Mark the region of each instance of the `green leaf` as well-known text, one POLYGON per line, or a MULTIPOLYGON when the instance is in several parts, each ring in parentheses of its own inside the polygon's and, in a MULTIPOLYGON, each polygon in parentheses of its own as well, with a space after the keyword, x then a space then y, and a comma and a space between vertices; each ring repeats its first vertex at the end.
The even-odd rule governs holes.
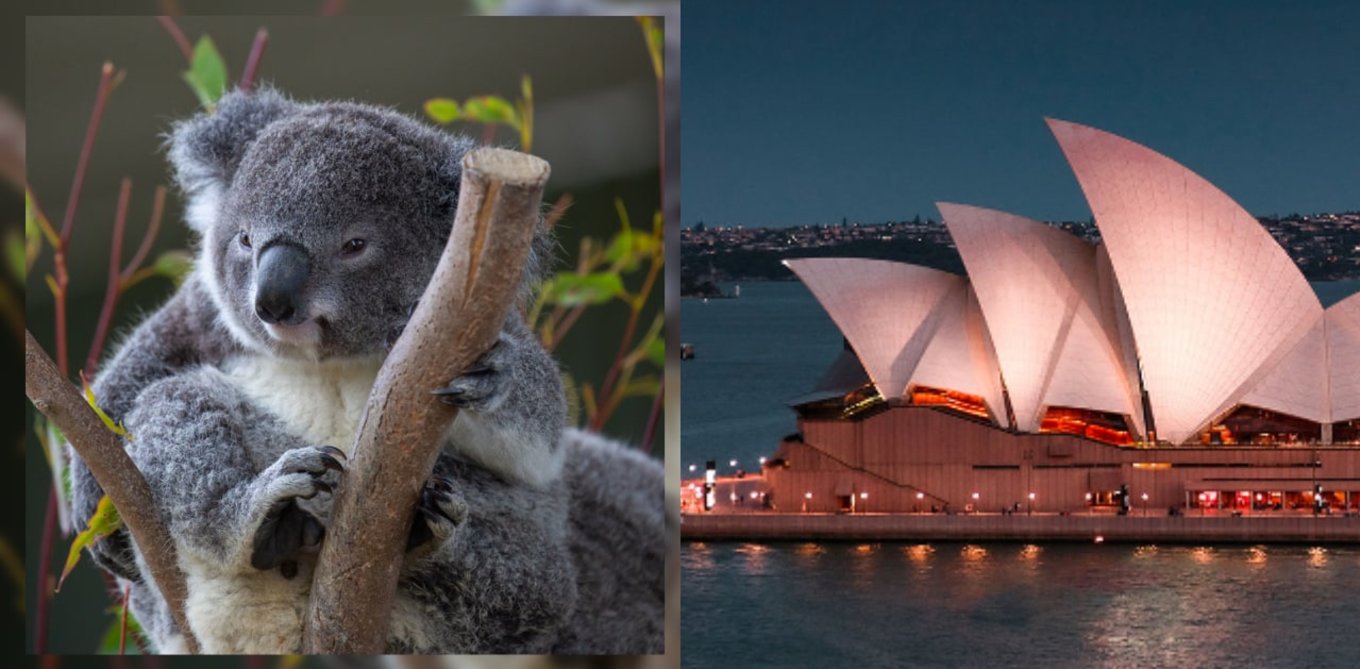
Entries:
POLYGON ((560 273, 544 286, 548 303, 570 306, 601 304, 623 294, 624 288, 621 278, 618 274, 606 272, 588 274, 560 273))
POLYGON ((612 264, 617 263, 623 271, 635 269, 639 261, 650 256, 659 244, 657 238, 628 229, 614 237, 609 248, 606 253, 607 260, 612 264))
POLYGON ((227 74, 225 64, 212 39, 205 35, 199 39, 194 49, 189 69, 183 73, 183 77, 205 108, 211 111, 226 90, 227 74))
MULTIPOLYGON (((113 621, 102 637, 96 653, 103 655, 115 655, 120 653, 119 642, 121 634, 121 617, 124 613, 121 605, 113 612, 116 614, 113 621)), ((127 650, 136 652, 138 646, 131 640, 135 637, 145 637, 139 622, 131 611, 126 611, 127 621, 127 633, 128 639, 127 650)))
POLYGON ((424 105, 424 112, 434 121, 441 124, 446 124, 458 120, 461 114, 459 105, 455 100, 447 98, 433 98, 426 101, 424 105))
POLYGON ((99 500, 96 511, 90 520, 87 529, 76 535, 69 550, 66 562, 56 588, 58 592, 66 578, 78 563, 81 550, 116 531, 122 527, 122 520, 106 494, 99 500))
POLYGON ((639 396, 648 397, 654 397, 660 390, 660 381, 657 377, 649 375, 632 380, 620 390, 621 397, 635 397, 639 396))
POLYGON ((25 240, 16 229, 12 229, 5 235, 5 253, 11 274, 21 283, 25 281, 28 251, 25 240))
POLYGON ((635 17, 641 26, 649 55, 653 66, 655 77, 659 80, 664 79, 664 30, 661 23, 651 16, 635 17))
POLYGON ((47 220, 33 203, 31 193, 26 189, 25 194, 26 237, 29 233, 27 229, 30 222, 40 230, 42 234, 46 237, 49 244, 55 247, 59 242, 58 235, 47 220))
POLYGON ((84 380, 83 371, 81 375, 85 398, 88 404, 108 429, 131 442, 133 440, 131 436, 122 425, 116 423, 98 406, 94 391, 90 385, 84 380))
POLYGON ((484 123, 503 123, 519 128, 519 119, 513 105, 505 99, 497 96, 481 96, 471 98, 464 103, 463 114, 466 120, 484 123))
POLYGON ((666 350, 665 340, 662 336, 655 337, 646 344, 647 357, 649 361, 658 366, 664 368, 665 364, 666 350))
POLYGON ((163 276, 173 281, 177 287, 193 269, 193 258, 188 252, 181 250, 173 250, 162 253, 153 264, 153 268, 156 274, 163 276))

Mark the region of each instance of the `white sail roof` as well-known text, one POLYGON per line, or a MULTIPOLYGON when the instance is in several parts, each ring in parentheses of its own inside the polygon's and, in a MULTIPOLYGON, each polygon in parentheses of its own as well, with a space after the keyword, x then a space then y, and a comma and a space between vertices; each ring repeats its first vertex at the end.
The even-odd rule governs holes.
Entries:
MULTIPOLYGON (((1309 328, 1304 336, 1280 362, 1269 368, 1255 387, 1244 395, 1238 403, 1269 409, 1320 423, 1331 422, 1331 403, 1329 393, 1328 347, 1325 318, 1321 313, 1309 328)), ((1360 371, 1359 367, 1352 370, 1360 371)))
POLYGON ((1347 421, 1360 418, 1360 292, 1332 305, 1326 310, 1325 321, 1326 335, 1328 347, 1327 356, 1331 405, 1331 420, 1335 422, 1347 421))
POLYGON ((1139 413, 1136 386, 1130 389, 1112 311, 1105 308, 1100 295, 1095 246, 1052 226, 1001 211, 948 203, 936 203, 966 266, 980 303, 1020 431, 1036 432, 1048 406, 1080 407, 1136 417, 1139 413))
POLYGON ((1240 401, 1305 335, 1321 314, 1322 306, 1297 267, 1257 220, 1210 183, 1179 164, 1147 148, 1104 131, 1049 118, 1048 123, 1079 180, 1100 229, 1126 305, 1159 438, 1184 443, 1221 411, 1240 401))
POLYGON ((986 335, 966 278, 946 272, 892 261, 858 259, 816 258, 783 261, 814 294, 850 343, 880 394, 887 398, 900 398, 914 384, 952 389, 984 397, 994 415, 998 415, 1000 393, 986 335))

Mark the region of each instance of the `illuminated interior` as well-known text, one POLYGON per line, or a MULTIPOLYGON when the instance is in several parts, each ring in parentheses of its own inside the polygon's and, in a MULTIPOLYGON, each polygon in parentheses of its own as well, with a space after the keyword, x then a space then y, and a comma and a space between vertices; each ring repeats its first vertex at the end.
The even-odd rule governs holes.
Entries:
MULTIPOLYGON (((1321 424, 1279 412, 1248 405, 1239 405, 1200 435, 1201 444, 1246 444, 1261 445, 1321 442, 1321 424)), ((1344 441, 1338 435, 1334 432, 1333 441, 1344 441)))
POLYGON ((1079 408, 1054 406, 1047 409, 1040 425, 1040 433, 1058 433, 1073 434, 1104 443, 1119 445, 1129 445, 1133 443, 1133 439, 1128 430, 1124 415, 1079 408))
POLYGON ((1334 424, 1332 438, 1333 443, 1360 443, 1360 418, 1354 420, 1339 422, 1334 424))
POLYGON ((979 396, 958 391, 918 385, 912 387, 909 392, 911 404, 948 409, 966 415, 990 421, 991 417, 983 398, 979 396))
POLYGON ((867 383, 859 388, 846 394, 843 399, 842 417, 849 418, 857 415, 867 410, 884 403, 884 399, 872 383, 867 383))

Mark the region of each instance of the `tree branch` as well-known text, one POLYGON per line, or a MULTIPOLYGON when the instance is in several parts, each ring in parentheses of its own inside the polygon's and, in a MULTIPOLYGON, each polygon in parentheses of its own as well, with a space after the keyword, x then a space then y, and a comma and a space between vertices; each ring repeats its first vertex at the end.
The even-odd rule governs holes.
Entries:
POLYGON ((381 654, 385 648, 390 611, 419 492, 432 471, 444 433, 457 412, 434 399, 430 390, 445 385, 493 345, 514 303, 539 217, 542 193, 550 166, 539 158, 504 149, 484 148, 471 151, 464 159, 458 207, 452 232, 439 264, 410 321, 380 370, 360 425, 351 460, 337 494, 315 577, 304 628, 304 651, 313 654, 381 654))
POLYGON ((183 574, 179 570, 174 545, 155 507, 149 486, 113 433, 104 426, 75 388, 63 375, 30 333, 25 331, 25 376, 26 394, 35 407, 60 429, 68 441, 85 462, 114 505, 141 550, 155 585, 165 599, 190 651, 197 654, 198 645, 184 614, 184 604, 187 591, 183 574))

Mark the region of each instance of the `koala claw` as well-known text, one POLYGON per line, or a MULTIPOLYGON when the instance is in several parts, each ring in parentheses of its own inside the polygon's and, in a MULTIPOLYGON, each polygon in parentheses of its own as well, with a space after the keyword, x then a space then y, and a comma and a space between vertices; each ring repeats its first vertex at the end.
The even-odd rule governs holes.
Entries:
POLYGON ((465 370, 445 387, 437 388, 431 391, 443 403, 465 409, 476 411, 492 411, 501 404, 507 394, 509 382, 508 375, 502 373, 506 349, 499 340, 480 360, 465 370))
POLYGON ((422 490, 419 504, 408 539, 407 551, 419 548, 431 543, 436 547, 446 541, 466 519, 467 513, 466 503, 461 494, 456 492, 451 482, 445 478, 436 476, 428 480, 422 490))
POLYGON ((252 538, 251 566, 262 571, 279 567, 286 579, 297 573, 295 556, 302 552, 314 552, 321 544, 325 528, 317 518, 299 506, 296 500, 313 498, 321 492, 331 493, 334 487, 324 479, 329 472, 343 470, 343 452, 332 446, 293 449, 284 453, 275 464, 261 473, 260 505, 268 505, 252 538))

